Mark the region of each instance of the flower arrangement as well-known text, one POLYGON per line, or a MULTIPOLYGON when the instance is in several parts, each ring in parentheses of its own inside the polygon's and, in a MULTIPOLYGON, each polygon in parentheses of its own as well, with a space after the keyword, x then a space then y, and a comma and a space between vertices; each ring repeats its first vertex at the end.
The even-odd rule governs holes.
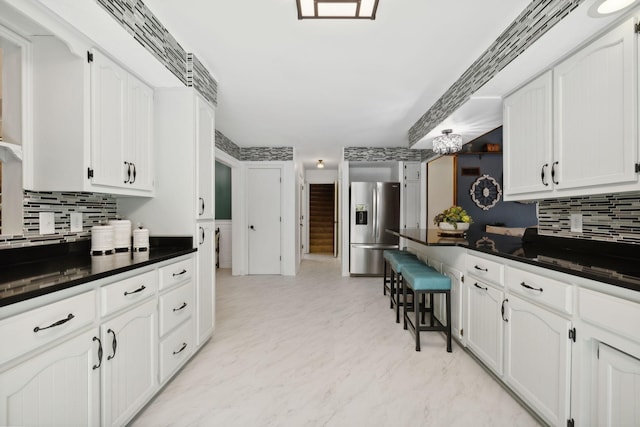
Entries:
POLYGON ((454 229, 457 229, 457 223, 465 223, 469 224, 473 222, 472 218, 469 215, 465 210, 458 206, 452 206, 441 213, 435 216, 433 221, 435 225, 439 225, 441 223, 448 223, 452 225, 454 229))

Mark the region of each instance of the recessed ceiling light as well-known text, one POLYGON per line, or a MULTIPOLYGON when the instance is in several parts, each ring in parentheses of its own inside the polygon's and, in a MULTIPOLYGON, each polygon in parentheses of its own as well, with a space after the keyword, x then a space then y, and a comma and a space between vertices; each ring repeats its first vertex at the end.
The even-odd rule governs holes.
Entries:
POLYGON ((318 160, 317 165, 316 164, 317 168, 324 168, 324 165, 323 160, 318 160))
POLYGON ((636 0, 597 0, 591 7, 589 10, 589 15, 593 17, 600 17, 608 15, 622 10, 629 7, 638 1, 636 0))

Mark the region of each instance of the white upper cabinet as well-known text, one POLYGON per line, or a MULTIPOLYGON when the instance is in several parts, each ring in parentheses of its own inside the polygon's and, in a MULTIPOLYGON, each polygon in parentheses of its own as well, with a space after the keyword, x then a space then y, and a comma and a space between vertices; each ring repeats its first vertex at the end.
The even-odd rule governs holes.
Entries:
POLYGON ((637 160, 636 103, 637 92, 636 75, 636 37, 633 17, 558 65, 554 70, 554 96, 555 138, 554 161, 556 186, 558 190, 582 188, 612 184, 637 183, 635 164, 637 160))
POLYGON ((153 91, 110 59, 94 50, 91 65, 91 95, 92 102, 91 115, 92 135, 91 139, 92 185, 148 191, 153 190, 153 181, 151 159, 151 143, 153 123, 153 91))
POLYGON ((215 160, 214 155, 215 133, 214 114, 213 109, 201 97, 196 96, 196 119, 198 171, 197 181, 198 193, 198 203, 197 210, 199 219, 213 220, 215 211, 214 202, 214 164, 215 160))
POLYGON ((504 167, 504 189, 505 199, 518 195, 525 195, 533 193, 550 191, 554 187, 551 175, 553 142, 552 123, 552 72, 548 71, 532 81, 504 100, 504 116, 503 137, 506 142, 503 146, 504 155, 503 159, 504 167))
POLYGON ((550 70, 507 97, 504 103, 504 162, 505 200, 520 200, 575 196, 637 190, 638 175, 635 171, 638 158, 637 125, 637 36, 635 32, 635 18, 630 18, 590 44, 568 57, 550 70))

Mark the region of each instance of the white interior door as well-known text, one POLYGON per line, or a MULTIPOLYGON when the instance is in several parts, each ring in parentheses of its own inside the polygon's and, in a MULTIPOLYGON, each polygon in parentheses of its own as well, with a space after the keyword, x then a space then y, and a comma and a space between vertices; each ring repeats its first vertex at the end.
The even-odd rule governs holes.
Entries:
POLYGON ((281 274, 281 168, 248 168, 248 274, 281 274))

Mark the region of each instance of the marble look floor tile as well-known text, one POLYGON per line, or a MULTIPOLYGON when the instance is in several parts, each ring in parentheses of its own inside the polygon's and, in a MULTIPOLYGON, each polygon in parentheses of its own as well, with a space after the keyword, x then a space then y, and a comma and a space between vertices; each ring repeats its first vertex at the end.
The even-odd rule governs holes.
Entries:
POLYGON ((421 333, 422 352, 415 352, 413 337, 398 324, 386 298, 382 296, 381 278, 346 278, 341 276, 339 262, 332 257, 312 256, 304 259, 297 277, 265 276, 232 277, 226 269, 217 272, 217 315, 215 335, 186 366, 133 422, 135 426, 512 426, 538 426, 536 420, 521 406, 455 342, 452 353, 447 353, 444 335, 437 333, 421 333))

